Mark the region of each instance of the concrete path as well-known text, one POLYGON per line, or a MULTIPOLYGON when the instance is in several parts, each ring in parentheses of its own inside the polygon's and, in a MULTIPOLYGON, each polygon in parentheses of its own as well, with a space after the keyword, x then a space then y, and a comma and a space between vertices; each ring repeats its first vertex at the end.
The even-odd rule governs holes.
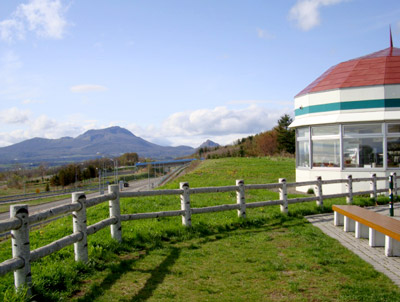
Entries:
MULTIPOLYGON (((347 233, 343 231, 343 226, 334 226, 333 219, 333 214, 319 214, 317 215, 307 216, 306 219, 315 226, 321 229, 324 233, 333 238, 338 240, 341 244, 356 254, 364 260, 369 263, 378 271, 389 277, 396 285, 400 287, 400 257, 386 257, 384 254, 384 247, 370 247, 369 244, 368 239, 356 239, 353 232, 347 233)), ((370 207, 368 209, 373 210, 383 215, 389 216, 389 209, 388 204, 384 206, 370 207)), ((395 204, 394 218, 400 220, 400 204, 395 204)))

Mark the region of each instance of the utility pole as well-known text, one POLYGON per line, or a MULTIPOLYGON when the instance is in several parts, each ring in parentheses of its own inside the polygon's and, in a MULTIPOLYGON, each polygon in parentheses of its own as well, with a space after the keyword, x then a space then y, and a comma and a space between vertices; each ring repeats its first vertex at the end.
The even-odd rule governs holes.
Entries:
POLYGON ((148 187, 150 191, 150 172, 151 164, 148 164, 148 187))

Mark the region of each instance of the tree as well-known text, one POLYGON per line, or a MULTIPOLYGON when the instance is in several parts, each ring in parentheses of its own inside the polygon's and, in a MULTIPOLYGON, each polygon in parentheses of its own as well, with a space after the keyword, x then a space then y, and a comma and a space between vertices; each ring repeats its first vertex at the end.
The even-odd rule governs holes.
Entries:
POLYGON ((16 188, 21 189, 24 181, 22 177, 16 173, 14 173, 8 178, 7 185, 10 188, 16 188))
POLYGON ((50 182, 51 186, 60 186, 60 180, 58 175, 55 175, 50 178, 50 182))
POLYGON ((47 171, 48 166, 47 163, 43 162, 43 164, 42 162, 38 168, 38 170, 42 179, 42 181, 43 181, 47 171))
POLYGON ((275 154, 277 150, 277 131, 275 130, 269 130, 271 131, 264 132, 256 136, 257 144, 257 145, 259 149, 259 153, 264 156, 270 156, 275 154))
POLYGON ((277 147, 279 152, 286 152, 292 154, 296 153, 295 152, 295 131, 294 129, 290 129, 289 126, 292 122, 293 121, 291 117, 287 114, 284 114, 278 121, 278 125, 274 128, 277 132, 277 141, 278 145, 277 147))
POLYGON ((133 165, 140 160, 137 153, 133 152, 130 153, 126 153, 122 155, 118 158, 118 162, 123 166, 129 165, 133 165))

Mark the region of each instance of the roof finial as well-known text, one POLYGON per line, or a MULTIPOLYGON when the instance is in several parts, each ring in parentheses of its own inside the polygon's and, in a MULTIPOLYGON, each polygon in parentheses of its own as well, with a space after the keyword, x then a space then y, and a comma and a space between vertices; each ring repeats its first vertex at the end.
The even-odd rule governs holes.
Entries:
POLYGON ((389 25, 390 31, 390 48, 393 48, 392 33, 391 29, 391 25, 389 25))

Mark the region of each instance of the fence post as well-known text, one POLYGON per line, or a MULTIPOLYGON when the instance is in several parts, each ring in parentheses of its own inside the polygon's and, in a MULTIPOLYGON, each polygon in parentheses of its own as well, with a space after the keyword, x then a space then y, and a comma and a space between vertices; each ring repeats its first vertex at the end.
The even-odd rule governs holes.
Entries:
POLYGON ((375 173, 371 173, 371 177, 372 179, 370 183, 370 190, 374 192, 370 193, 370 198, 372 198, 375 202, 377 199, 377 184, 376 175, 375 173))
POLYGON ((352 179, 352 175, 348 175, 348 181, 347 185, 348 195, 346 198, 346 203, 348 204, 352 204, 353 202, 353 190, 352 179))
POLYGON ((279 178, 279 183, 281 183, 282 184, 280 188, 279 189, 279 199, 283 201, 283 202, 280 206, 281 213, 287 214, 288 212, 288 205, 287 194, 287 190, 286 179, 284 178, 279 178))
POLYGON ((394 215, 394 209, 393 207, 394 197, 393 193, 394 189, 394 178, 392 173, 389 177, 389 200, 390 198, 389 205, 389 212, 391 217, 395 216, 394 215))
POLYGON ((397 192, 398 188, 397 183, 397 174, 396 172, 392 172, 391 174, 393 177, 393 192, 396 199, 398 195, 397 192))
POLYGON ((31 276, 30 253, 29 230, 29 215, 28 206, 24 204, 25 205, 10 205, 10 217, 17 217, 21 222, 21 226, 17 229, 12 230, 11 233, 12 254, 13 258, 21 258, 24 262, 24 266, 21 268, 14 271, 14 282, 16 290, 20 289, 23 286, 27 286, 27 293, 30 297, 31 293, 30 287, 31 285, 31 276))
POLYGON ((316 203, 318 207, 323 207, 323 200, 322 183, 322 177, 320 176, 317 177, 317 182, 316 187, 317 185, 316 192, 317 197, 318 195, 318 201, 317 199, 316 203))
POLYGON ((242 180, 236 180, 236 186, 238 186, 236 193, 237 200, 237 204, 241 205, 240 206, 240 210, 239 208, 237 212, 238 213, 238 217, 245 218, 246 218, 246 209, 245 198, 244 181, 242 180))
POLYGON ((182 217, 182 224, 187 227, 191 227, 191 213, 190 200, 189 187, 189 183, 185 182, 180 182, 180 187, 184 192, 180 195, 181 205, 181 210, 182 210, 186 211, 182 217))
POLYGON ((87 227, 86 208, 85 203, 86 197, 84 192, 73 192, 72 195, 72 203, 76 203, 80 204, 80 210, 72 212, 73 220, 73 233, 80 232, 82 235, 82 239, 74 244, 75 261, 87 262, 88 260, 87 234, 87 227))
POLYGON ((109 200, 109 208, 110 218, 113 217, 117 218, 117 222, 114 224, 110 225, 111 233, 111 237, 115 240, 119 242, 122 242, 121 221, 120 201, 119 196, 119 185, 109 185, 108 189, 109 193, 112 193, 116 194, 116 198, 113 200, 109 200))

